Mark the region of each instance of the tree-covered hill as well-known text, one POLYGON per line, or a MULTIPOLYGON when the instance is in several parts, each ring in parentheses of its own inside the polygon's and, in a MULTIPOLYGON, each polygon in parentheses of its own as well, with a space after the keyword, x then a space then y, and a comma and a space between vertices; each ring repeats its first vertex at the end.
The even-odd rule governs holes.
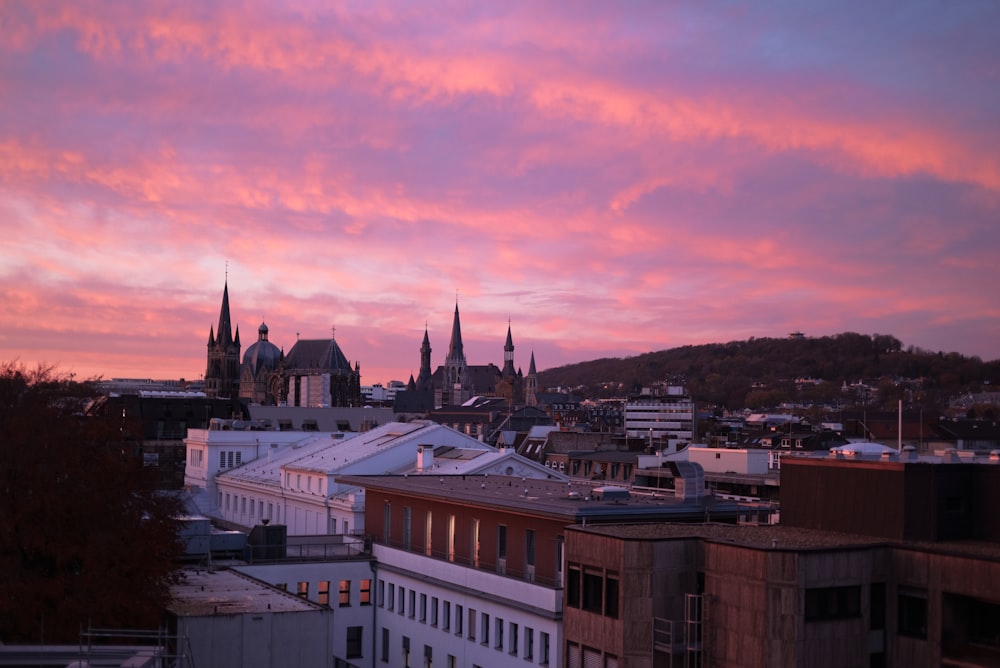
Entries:
POLYGON ((942 398, 959 392, 988 390, 1000 387, 1000 360, 988 362, 956 353, 933 352, 912 347, 904 348, 899 340, 889 335, 868 335, 848 332, 826 337, 765 338, 681 347, 624 358, 606 358, 548 369, 539 373, 539 387, 586 387, 580 392, 590 397, 621 396, 641 387, 666 380, 686 385, 697 402, 731 408, 739 408, 761 401, 761 392, 771 392, 774 398, 794 399, 795 379, 809 378, 827 381, 805 391, 808 399, 823 401, 839 393, 843 382, 877 381, 896 386, 896 381, 911 379, 919 382, 897 384, 906 387, 910 402, 932 405, 942 398))

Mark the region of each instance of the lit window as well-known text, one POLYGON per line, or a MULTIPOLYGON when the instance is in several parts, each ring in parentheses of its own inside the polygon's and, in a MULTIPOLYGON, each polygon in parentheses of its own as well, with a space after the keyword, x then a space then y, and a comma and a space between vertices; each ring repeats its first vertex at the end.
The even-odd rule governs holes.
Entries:
POLYGON ((329 591, 330 581, 320 581, 318 584, 318 602, 323 605, 329 605, 329 591))
POLYGON ((350 605, 350 590, 351 580, 341 580, 339 583, 339 607, 345 607, 350 605))

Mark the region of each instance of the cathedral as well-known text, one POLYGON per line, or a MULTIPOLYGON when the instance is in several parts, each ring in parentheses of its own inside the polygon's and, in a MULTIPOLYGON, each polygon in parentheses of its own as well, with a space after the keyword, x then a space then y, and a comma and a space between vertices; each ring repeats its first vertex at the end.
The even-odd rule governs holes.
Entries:
POLYGON ((232 329, 227 280, 225 284, 217 329, 210 327, 205 378, 205 391, 208 397, 238 397, 254 404, 284 404, 298 406, 361 406, 360 368, 357 362, 352 366, 333 336, 328 339, 298 339, 287 354, 269 341, 267 324, 259 325, 257 341, 248 347, 241 360, 239 329, 232 329))
POLYGON ((509 322, 504 350, 504 365, 502 369, 491 363, 484 365, 468 365, 462 341, 459 310, 456 302, 448 352, 443 365, 432 371, 429 334, 426 327, 420 351, 420 366, 417 378, 410 377, 407 391, 432 394, 434 407, 463 404, 476 395, 504 397, 510 406, 534 406, 536 402, 537 376, 533 352, 527 376, 514 366, 514 346, 509 322))

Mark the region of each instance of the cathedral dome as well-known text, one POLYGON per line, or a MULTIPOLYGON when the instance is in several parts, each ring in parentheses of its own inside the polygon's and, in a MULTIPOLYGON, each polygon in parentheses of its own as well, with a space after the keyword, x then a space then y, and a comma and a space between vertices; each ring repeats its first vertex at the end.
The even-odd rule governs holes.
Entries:
POLYGON ((281 352, 279 348, 268 341, 268 328, 263 322, 258 329, 258 340, 246 349, 243 359, 243 365, 250 368, 254 375, 263 369, 270 370, 277 369, 281 356, 281 352))

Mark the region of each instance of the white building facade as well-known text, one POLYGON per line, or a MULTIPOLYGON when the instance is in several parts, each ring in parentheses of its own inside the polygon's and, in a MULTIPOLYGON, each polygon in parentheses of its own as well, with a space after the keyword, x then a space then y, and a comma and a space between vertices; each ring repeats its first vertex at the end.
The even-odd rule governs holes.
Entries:
POLYGON ((693 400, 683 387, 669 386, 664 392, 657 394, 643 394, 629 399, 625 405, 625 427, 626 435, 631 438, 648 438, 660 441, 666 440, 672 449, 691 442, 696 432, 696 410, 693 400))

